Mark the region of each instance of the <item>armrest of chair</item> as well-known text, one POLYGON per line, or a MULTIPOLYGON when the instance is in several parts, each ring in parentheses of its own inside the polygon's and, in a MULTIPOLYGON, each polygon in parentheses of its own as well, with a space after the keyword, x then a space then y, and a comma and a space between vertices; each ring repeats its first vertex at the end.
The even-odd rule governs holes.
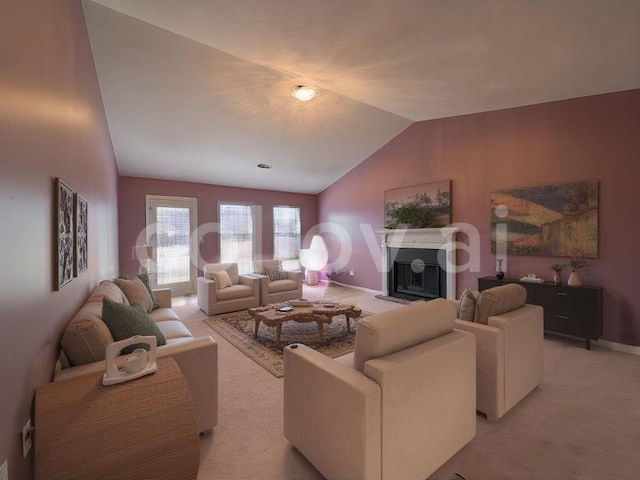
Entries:
POLYGON ((476 369, 477 409, 492 419, 496 419, 505 412, 504 397, 505 382, 504 331, 497 327, 461 320, 455 320, 455 328, 474 334, 476 338, 476 369))
POLYGON ((543 381, 544 373, 543 351, 544 329, 544 315, 542 306, 526 304, 515 310, 499 315, 489 317, 488 324, 504 331, 505 397, 505 404, 507 411, 534 388, 543 381))
POLYGON ((326 478, 381 478, 380 452, 381 446, 381 394, 379 385, 359 372, 301 344, 295 344, 284 348, 284 435, 326 478))
POLYGON ((206 298, 208 303, 217 301, 217 284, 214 279, 210 279, 203 277, 197 277, 197 292, 199 303, 201 298, 206 298))
POLYGON ((239 283, 246 286, 252 288, 252 296, 259 296, 260 280, 253 274, 249 275, 245 275, 241 274, 238 278, 239 278, 239 283))
POLYGON ((156 298, 159 308, 171 308, 172 302, 171 292, 170 288, 158 288, 152 290, 156 298))
POLYGON ((157 349, 157 357, 170 357, 174 359, 182 372, 190 391, 197 418, 198 430, 201 434, 210 431, 218 423, 218 345, 212 337, 203 337, 191 338, 182 342, 166 345, 157 349))

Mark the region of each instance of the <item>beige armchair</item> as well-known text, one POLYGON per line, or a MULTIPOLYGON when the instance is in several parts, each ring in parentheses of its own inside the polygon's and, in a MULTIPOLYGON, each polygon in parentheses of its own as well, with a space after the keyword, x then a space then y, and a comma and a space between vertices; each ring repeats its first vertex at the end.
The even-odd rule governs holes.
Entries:
POLYGON ((271 280, 266 272, 266 268, 276 268, 281 269, 281 260, 261 260, 254 262, 255 277, 259 278, 260 282, 260 304, 264 305, 283 302, 289 300, 302 298, 302 283, 303 279, 302 272, 298 271, 283 271, 282 273, 285 278, 275 280, 271 280))
POLYGON ((297 449, 328 479, 425 479, 473 438, 476 431, 475 374, 475 340, 472 334, 454 329, 455 305, 447 300, 438 299, 428 302, 421 302, 361 319, 357 329, 355 351, 335 360, 300 344, 289 345, 284 351, 284 433, 289 442, 297 449))
POLYGON ((217 264, 206 264, 203 268, 204 276, 197 279, 197 299, 199 307, 208 315, 213 315, 246 309, 260 306, 259 280, 253 276, 245 275, 239 275, 237 263, 221 263, 217 264), (230 284, 226 285, 220 282, 218 272, 226 272, 230 284))
MULTIPOLYGON (((488 419, 494 421, 500 418, 541 383, 544 375, 543 356, 544 323, 542 307, 526 304, 526 290, 518 284, 510 284, 484 290, 477 298, 475 308, 466 308, 466 312, 472 312, 473 321, 456 319, 456 328, 476 335, 477 367, 477 410, 487 415, 488 419)), ((466 298, 461 301, 474 303, 474 299, 466 298)))

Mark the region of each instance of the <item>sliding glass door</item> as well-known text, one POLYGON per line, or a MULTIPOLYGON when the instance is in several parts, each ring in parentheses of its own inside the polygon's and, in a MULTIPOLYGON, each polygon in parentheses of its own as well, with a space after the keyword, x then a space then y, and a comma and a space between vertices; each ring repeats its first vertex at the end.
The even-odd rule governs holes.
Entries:
POLYGON ((196 266, 196 256, 197 246, 195 242, 196 235, 191 235, 196 229, 196 198, 147 196, 147 243, 154 246, 154 261, 155 267, 152 271, 152 284, 162 288, 171 288, 173 294, 194 293, 197 273, 196 266))

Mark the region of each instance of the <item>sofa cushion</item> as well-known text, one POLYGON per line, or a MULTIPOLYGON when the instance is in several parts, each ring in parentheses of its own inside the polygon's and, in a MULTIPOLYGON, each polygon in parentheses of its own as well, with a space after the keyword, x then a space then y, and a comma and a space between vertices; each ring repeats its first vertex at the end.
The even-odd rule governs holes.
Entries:
POLYGON ((270 281, 284 280, 287 279, 287 275, 280 266, 266 266, 264 270, 266 275, 268 276, 270 281))
MULTIPOLYGON (((126 339, 136 335, 152 335, 156 337, 158 346, 166 345, 166 339, 156 324, 149 316, 141 305, 137 304, 131 305, 125 305, 106 298, 103 301, 102 317, 115 341, 126 339)), ((121 352, 125 354, 143 346, 141 343, 124 348, 121 352)))
POLYGON ((269 293, 277 293, 295 290, 298 288, 298 284, 296 281, 288 279, 284 279, 282 280, 270 281, 268 286, 269 290, 269 293))
POLYGON ((154 322, 159 323, 167 321, 180 321, 180 319, 173 309, 169 308, 159 308, 152 311, 149 315, 154 322))
POLYGON ((91 295, 66 326, 61 341, 61 346, 72 365, 79 365, 104 360, 106 346, 113 342, 114 340, 108 328, 101 318, 103 298, 108 298, 116 302, 129 305, 127 298, 120 288, 112 281, 106 280, 101 282, 91 295))
POLYGON ((467 288, 464 291, 459 300, 456 318, 460 320, 464 320, 473 322, 474 321, 476 305, 477 301, 476 297, 474 293, 471 289, 467 288))
POLYGON ((171 339, 180 338, 193 338, 193 336, 183 323, 179 321, 165 321, 157 324, 158 329, 161 331, 164 337, 167 341, 171 339))
POLYGON ((130 304, 138 304, 142 306, 146 312, 151 312, 153 309, 153 302, 148 289, 140 278, 135 277, 131 279, 115 279, 114 282, 125 294, 130 304))
POLYGON ((245 285, 233 285, 229 287, 224 289, 217 292, 217 299, 221 301, 237 299, 241 298, 253 296, 253 289, 245 285))
POLYGON ((219 290, 232 286, 232 282, 230 277, 226 270, 221 270, 223 271, 212 272, 216 282, 216 288, 219 290))
POLYGON ((475 316, 475 322, 487 325, 489 316, 502 314, 517 309, 525 304, 527 295, 526 290, 523 286, 516 284, 508 284, 495 287, 482 291, 477 301, 475 316))
POLYGON ((392 310, 367 317, 359 321, 356 336, 354 359, 354 369, 364 373, 364 364, 369 360, 381 357, 413 346, 453 331, 455 321, 456 309, 454 302, 443 299, 436 299, 427 302, 419 301, 398 309, 392 310))
POLYGON ((238 265, 235 263, 222 263, 218 264, 205 264, 203 268, 204 278, 215 279, 213 272, 224 270, 226 271, 231 279, 232 284, 239 284, 239 274, 238 265))

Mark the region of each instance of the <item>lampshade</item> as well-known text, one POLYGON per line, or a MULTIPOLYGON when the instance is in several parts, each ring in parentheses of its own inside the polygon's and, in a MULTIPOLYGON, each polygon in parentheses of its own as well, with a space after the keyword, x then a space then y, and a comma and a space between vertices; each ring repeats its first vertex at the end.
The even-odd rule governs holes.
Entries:
POLYGON ((301 85, 299 85, 293 89, 292 94, 295 98, 301 101, 305 102, 310 100, 314 98, 316 94, 316 92, 313 88, 301 85))
POLYGON ((326 246, 322 237, 318 235, 313 235, 309 249, 300 249, 300 260, 302 265, 309 270, 316 271, 320 270, 328 263, 328 252, 326 246))
POLYGON ((134 255, 138 260, 142 261, 147 260, 153 258, 153 246, 147 245, 143 245, 141 246, 136 246, 132 249, 134 249, 134 255))

